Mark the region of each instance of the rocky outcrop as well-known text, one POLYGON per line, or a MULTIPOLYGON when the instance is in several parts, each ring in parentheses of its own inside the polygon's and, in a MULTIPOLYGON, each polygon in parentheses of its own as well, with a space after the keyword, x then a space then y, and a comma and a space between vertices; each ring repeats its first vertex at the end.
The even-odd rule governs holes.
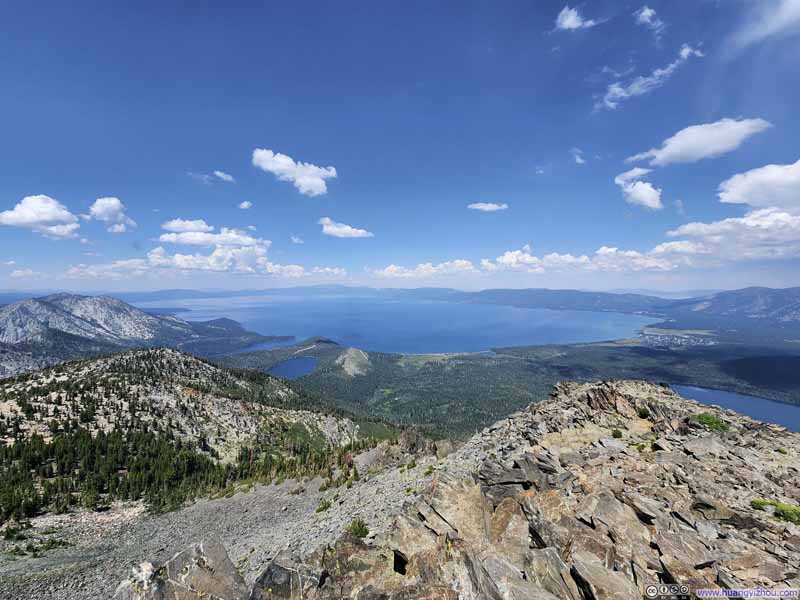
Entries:
POLYGON ((191 546, 178 554, 157 569, 149 562, 141 564, 131 577, 120 585, 113 597, 118 600, 135 600, 139 598, 149 598, 155 600, 180 600, 192 598, 205 598, 211 600, 247 600, 249 593, 244 581, 231 562, 222 544, 214 540, 207 540, 191 546))
POLYGON ((371 366, 368 354, 362 350, 350 347, 335 360, 336 364, 341 366, 347 376, 351 377, 362 376, 368 372, 371 366))
MULTIPOLYGON (((304 557, 278 554, 250 587, 250 599, 415 599, 428 598, 616 600, 640 599, 650 583, 672 583, 697 588, 800 588, 800 530, 791 508, 800 502, 800 437, 782 428, 680 398, 669 389, 639 382, 558 385, 552 397, 485 430, 439 464, 422 493, 407 501, 388 529, 371 538, 360 539, 348 534, 304 557)), ((159 598, 146 591, 122 598, 159 598)))

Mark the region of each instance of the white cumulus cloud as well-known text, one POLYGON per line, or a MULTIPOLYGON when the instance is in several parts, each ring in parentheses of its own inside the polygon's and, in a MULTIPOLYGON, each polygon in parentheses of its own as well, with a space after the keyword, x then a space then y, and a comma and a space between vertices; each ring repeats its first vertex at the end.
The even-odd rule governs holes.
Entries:
POLYGON ((480 202, 476 203, 472 203, 467 206, 468 209, 480 211, 485 212, 492 212, 506 210, 509 208, 509 205, 505 203, 489 203, 480 202))
POLYGON ((71 266, 63 276, 68 279, 84 279, 113 280, 169 272, 194 271, 251 275, 264 275, 281 278, 299 278, 311 276, 326 278, 340 278, 346 276, 346 270, 338 267, 314 267, 309 270, 301 265, 292 264, 286 265, 274 263, 268 259, 266 244, 258 246, 238 247, 217 247, 208 254, 197 253, 193 254, 169 253, 162 247, 158 247, 147 253, 146 258, 127 259, 104 264, 80 264, 71 266))
POLYGON ((320 167, 310 163, 297 162, 289 156, 281 153, 276 153, 269 149, 258 149, 254 150, 252 156, 253 165, 276 176, 279 180, 291 182, 300 193, 309 196, 316 196, 326 194, 327 190, 326 180, 338 177, 335 167, 320 167))
POLYGON ((29 229, 52 239, 76 238, 79 227, 78 218, 73 214, 62 204, 56 200, 46 195, 25 196, 13 209, 0 212, 0 225, 29 229))
POLYGON ((661 148, 655 148, 629 157, 626 161, 631 162, 649 159, 651 165, 662 166, 675 163, 691 163, 704 159, 717 157, 735 150, 750 137, 772 127, 768 121, 759 118, 747 119, 735 119, 725 118, 715 122, 690 126, 681 130, 663 142, 661 148))
POLYGON ((624 198, 629 204, 639 205, 654 210, 659 210, 663 208, 661 200, 662 190, 645 181, 640 180, 652 171, 638 166, 615 177, 614 182, 620 187, 623 192, 624 198))
POLYGON ((481 267, 487 272, 508 271, 519 271, 537 274, 552 272, 577 271, 601 271, 610 272, 651 270, 656 271, 670 271, 677 266, 670 260, 647 253, 631 250, 624 250, 614 247, 603 246, 590 255, 583 254, 579 255, 556 253, 549 253, 542 256, 534 255, 530 247, 526 245, 522 249, 507 251, 493 261, 486 259, 481 260, 481 267))
POLYGON ((291 234, 290 239, 293 244, 304 244, 304 240, 298 236, 292 235, 291 234))
POLYGON ((386 279, 426 279, 441 276, 478 272, 471 261, 463 259, 455 259, 457 260, 448 261, 437 264, 429 263, 423 263, 419 264, 414 267, 406 267, 392 264, 382 269, 372 271, 373 275, 379 278, 386 279))
POLYGON ((249 201, 244 201, 240 203, 239 202, 238 208, 245 210, 250 209, 253 205, 253 203, 249 201))
POLYGON ((710 223, 694 222, 683 225, 667 233, 671 237, 686 237, 691 238, 710 255, 716 257, 718 261, 735 261, 795 258, 800 257, 800 216, 773 207, 754 210, 741 217, 733 217, 710 223))
POLYGON ((178 233, 189 232, 208 232, 213 231, 214 227, 207 224, 203 219, 188 220, 177 218, 161 224, 161 228, 166 231, 178 233))
POLYGON ((253 237, 246 233, 237 229, 222 227, 218 233, 207 232, 203 231, 188 231, 162 234, 159 238, 159 242, 181 245, 206 246, 269 246, 270 242, 253 237))
POLYGON ((719 185, 719 198, 722 203, 745 204, 757 208, 766 208, 777 207, 793 213, 800 213, 800 160, 792 164, 772 164, 750 170, 733 176, 719 185))
POLYGON ((375 235, 367 230, 355 228, 347 224, 336 222, 328 217, 323 217, 318 222, 322 227, 322 234, 340 238, 370 238, 375 235))
POLYGON ((128 229, 137 227, 137 223, 126 214, 126 208, 119 198, 113 197, 105 197, 96 199, 89 209, 89 216, 94 219, 106 223, 108 232, 117 233, 122 233, 127 231, 128 229))

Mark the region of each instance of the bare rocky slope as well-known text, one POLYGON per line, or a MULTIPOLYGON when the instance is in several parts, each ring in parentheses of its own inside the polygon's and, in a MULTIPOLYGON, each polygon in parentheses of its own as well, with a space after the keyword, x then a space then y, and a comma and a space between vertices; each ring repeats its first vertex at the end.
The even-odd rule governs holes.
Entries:
POLYGON ((272 536, 246 551, 257 532, 243 532, 248 540, 211 530, 167 561, 157 557, 136 567, 116 591, 115 599, 195 598, 240 599, 306 598, 409 599, 498 598, 639 599, 651 584, 665 583, 696 588, 798 588, 800 561, 800 436, 778 426, 761 423, 738 414, 681 398, 666 388, 638 381, 559 385, 550 399, 501 421, 477 435, 445 459, 421 459, 402 475, 409 494, 402 498, 383 495, 397 489, 398 470, 386 469, 350 488, 336 491, 330 508, 318 514, 292 505, 281 526, 292 529, 300 522, 309 535, 288 539, 272 536), (341 532, 349 518, 364 514, 371 533, 364 538, 341 532), (365 497, 384 508, 361 510, 365 497), (320 536, 319 521, 330 524, 320 536), (257 554, 257 565, 245 559, 257 554))

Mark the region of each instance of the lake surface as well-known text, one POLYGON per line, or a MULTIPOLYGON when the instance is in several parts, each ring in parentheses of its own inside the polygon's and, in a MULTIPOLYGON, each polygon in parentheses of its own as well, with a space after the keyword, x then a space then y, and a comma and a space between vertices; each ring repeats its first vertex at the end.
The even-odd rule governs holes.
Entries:
POLYGON ((781 425, 793 431, 800 431, 800 406, 731 392, 690 386, 672 385, 672 389, 682 396, 709 405, 715 405, 734 410, 757 420, 781 425))
MULTIPOLYGON (((415 353, 478 352, 494 347, 602 341, 635 336, 641 328, 654 322, 654 318, 616 313, 516 308, 516 307, 437 301, 397 300, 350 297, 297 297, 280 295, 171 300, 169 305, 190 310, 179 314, 181 318, 189 320, 205 320, 223 317, 234 319, 250 330, 266 335, 293 335, 298 341, 315 336, 324 336, 346 346, 353 346, 369 351, 415 353)), ((137 303, 142 308, 164 302, 137 303)))
POLYGON ((278 363, 268 370, 268 373, 275 376, 293 379, 309 374, 316 368, 317 359, 312 357, 298 357, 285 360, 278 363))

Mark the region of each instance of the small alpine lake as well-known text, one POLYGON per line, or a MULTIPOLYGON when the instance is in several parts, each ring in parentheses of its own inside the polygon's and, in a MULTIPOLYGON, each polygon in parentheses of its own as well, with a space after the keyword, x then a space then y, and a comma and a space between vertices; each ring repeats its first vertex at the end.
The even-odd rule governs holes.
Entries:
POLYGON ((293 379, 307 375, 314 371, 317 363, 317 359, 313 357, 295 357, 281 361, 266 371, 271 375, 289 379, 293 379))

